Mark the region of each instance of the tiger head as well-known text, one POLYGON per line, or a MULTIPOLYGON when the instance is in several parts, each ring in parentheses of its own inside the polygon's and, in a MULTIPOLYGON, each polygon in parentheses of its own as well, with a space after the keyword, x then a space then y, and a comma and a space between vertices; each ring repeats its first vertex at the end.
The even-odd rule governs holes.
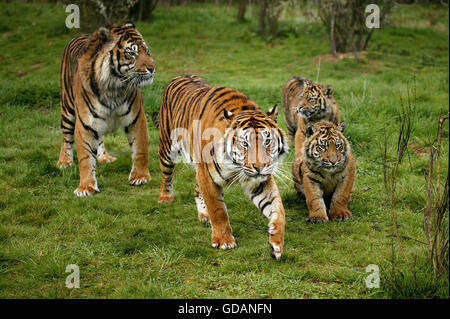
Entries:
POLYGON ((318 120, 324 117, 324 114, 330 111, 331 106, 333 103, 333 90, 331 86, 326 86, 318 84, 314 84, 309 80, 301 77, 301 82, 303 89, 300 94, 299 98, 300 98, 299 104, 295 108, 295 110, 300 117, 313 120, 318 120))
POLYGON ((266 180, 271 174, 276 173, 278 166, 282 158, 288 152, 288 144, 284 133, 278 126, 276 122, 278 111, 278 107, 276 105, 265 114, 261 112, 250 110, 242 111, 235 115, 231 112, 224 110, 224 118, 229 124, 229 128, 226 132, 225 136, 226 146, 226 152, 231 162, 230 169, 237 173, 238 179, 243 180, 256 179, 262 181, 266 180))
POLYGON ((345 126, 345 122, 341 122, 338 126, 331 122, 323 120, 314 124, 308 124, 306 130, 305 135, 307 138, 304 144, 304 154, 309 168, 320 169, 331 171, 337 170, 345 166, 347 161, 348 153, 350 149, 348 142, 343 133, 345 126))
POLYGON ((113 25, 99 28, 91 37, 91 43, 97 46, 98 56, 95 67, 98 75, 98 80, 103 87, 111 89, 123 87, 140 87, 152 83, 155 73, 155 65, 149 51, 149 48, 142 36, 137 30, 134 24, 130 22, 123 25, 113 25))

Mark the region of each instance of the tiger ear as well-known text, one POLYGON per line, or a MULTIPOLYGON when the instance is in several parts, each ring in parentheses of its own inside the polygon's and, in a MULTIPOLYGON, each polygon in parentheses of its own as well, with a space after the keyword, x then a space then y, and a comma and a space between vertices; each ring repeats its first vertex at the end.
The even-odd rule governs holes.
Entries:
POLYGON ((333 90, 332 86, 329 85, 325 87, 324 92, 324 93, 327 98, 331 98, 333 95, 333 90))
POLYGON ((344 133, 344 130, 346 126, 346 123, 345 122, 341 122, 337 127, 338 130, 342 133, 344 133))
POLYGON ((106 43, 110 40, 110 31, 108 28, 104 27, 100 27, 97 31, 96 38, 98 38, 99 41, 101 45, 102 45, 106 43))
POLYGON ((314 126, 315 125, 307 124, 307 125, 306 129, 305 134, 308 139, 310 137, 315 133, 316 129, 314 126))
POLYGON ((228 126, 231 124, 231 121, 234 116, 235 115, 231 112, 225 109, 223 111, 223 118, 226 122, 228 126))
POLYGON ((129 21, 123 26, 127 27, 131 27, 135 28, 135 24, 131 21, 129 21))
POLYGON ((295 77, 296 79, 300 84, 303 88, 308 86, 312 84, 312 83, 308 78, 304 77, 295 76, 297 77, 295 77))
POLYGON ((279 109, 277 104, 275 104, 272 108, 268 110, 267 115, 268 116, 273 120, 276 122, 277 122, 277 118, 279 109))

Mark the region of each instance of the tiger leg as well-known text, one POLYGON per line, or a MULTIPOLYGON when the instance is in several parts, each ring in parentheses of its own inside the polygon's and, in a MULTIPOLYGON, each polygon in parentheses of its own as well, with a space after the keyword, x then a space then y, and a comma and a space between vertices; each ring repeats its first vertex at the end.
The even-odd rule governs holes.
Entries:
POLYGON ((96 160, 98 145, 98 136, 96 137, 93 133, 88 131, 77 121, 75 128, 75 140, 77 144, 77 153, 80 176, 80 184, 74 191, 74 195, 81 197, 90 196, 99 191, 95 175, 96 165, 96 160))
POLYGON ((313 181, 306 175, 303 179, 303 187, 309 212, 309 217, 307 218, 307 222, 317 223, 318 221, 323 223, 328 221, 328 217, 326 211, 326 207, 325 203, 323 199, 323 192, 320 186, 317 182, 313 181))
POLYGON ((348 173, 346 177, 337 187, 333 195, 331 200, 330 211, 330 218, 333 220, 344 221, 352 217, 351 213, 348 209, 348 203, 350 198, 351 192, 353 186, 355 174, 355 168, 354 161, 349 161, 348 173))
POLYGON ((199 188, 198 183, 197 183, 195 187, 194 195, 196 203, 198 214, 198 219, 203 222, 207 222, 209 221, 209 217, 205 202, 199 188))
POLYGON ((63 135, 62 145, 61 146, 59 158, 57 166, 62 169, 69 167, 73 165, 73 148, 74 140, 75 120, 75 116, 68 113, 66 115, 62 114, 62 118, 60 127, 63 135))
POLYGON ((165 138, 166 136, 161 128, 161 131, 159 141, 159 155, 161 176, 160 191, 158 203, 169 203, 174 201, 173 188, 173 176, 175 165, 175 155, 177 152, 172 145, 172 142, 170 138, 165 138), (163 142, 167 140, 167 144, 163 142))
POLYGON ((131 185, 142 185, 146 183, 151 179, 148 168, 148 145, 149 143, 146 118, 142 104, 140 110, 135 122, 125 128, 125 132, 132 151, 132 168, 129 177, 129 181, 131 185))
POLYGON ((303 176, 301 168, 303 162, 302 158, 296 158, 293 163, 292 166, 292 175, 295 191, 302 197, 304 197, 303 182, 303 176))
POLYGON ((227 249, 231 249, 237 246, 234 238, 232 235, 232 230, 230 225, 226 207, 223 198, 223 190, 219 185, 215 184, 209 175, 207 168, 203 165, 197 165, 197 181, 207 209, 212 229, 212 236, 211 243, 214 248, 227 249))
POLYGON ((246 190, 252 201, 259 209, 269 220, 268 229, 269 239, 269 243, 271 247, 271 256, 279 260, 283 251, 285 227, 285 213, 280 194, 277 186, 272 176, 270 176, 266 182, 258 185, 252 189, 246 190))
POLYGON ((299 118, 297 122, 298 129, 295 135, 295 159, 292 166, 292 174, 294 185, 294 187, 298 194, 304 197, 302 165, 303 161, 303 143, 306 138, 303 133, 306 127, 305 126, 303 119, 299 118))
POLYGON ((103 139, 103 137, 102 137, 99 142, 98 150, 97 159, 99 163, 107 163, 112 162, 116 160, 116 158, 109 155, 106 150, 103 139))

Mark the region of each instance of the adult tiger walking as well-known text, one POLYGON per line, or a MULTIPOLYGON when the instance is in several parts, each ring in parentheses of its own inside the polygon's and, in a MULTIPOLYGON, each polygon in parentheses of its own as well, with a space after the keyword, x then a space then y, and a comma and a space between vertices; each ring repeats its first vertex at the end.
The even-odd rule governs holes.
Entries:
POLYGON ((147 122, 143 107, 143 99, 139 88, 152 83, 155 73, 155 66, 146 43, 132 22, 124 25, 114 25, 100 28, 92 34, 75 37, 67 45, 63 55, 61 67, 61 129, 63 137, 58 166, 64 168, 73 165, 73 145, 76 141, 80 178, 80 182, 74 193, 78 196, 89 196, 99 191, 95 174, 96 159, 100 162, 110 162, 116 159, 107 153, 103 140, 105 134, 123 127, 132 150, 132 167, 129 179, 130 185, 141 185, 150 180, 148 168, 148 141, 147 122))
POLYGON ((161 107, 159 121, 157 112, 152 118, 160 130, 159 149, 161 180, 159 203, 174 201, 172 183, 175 162, 178 152, 182 154, 185 162, 191 164, 196 171, 197 182, 194 193, 198 212, 198 218, 202 221, 210 221, 212 228, 212 246, 221 249, 230 249, 236 246, 223 197, 223 187, 238 181, 252 201, 269 220, 269 240, 272 258, 280 259, 284 242, 285 214, 279 191, 272 175, 277 169, 283 155, 287 153, 287 143, 285 135, 276 123, 278 107, 274 107, 265 114, 256 104, 243 94, 233 89, 220 86, 212 87, 199 77, 187 75, 174 78, 166 86, 161 107))

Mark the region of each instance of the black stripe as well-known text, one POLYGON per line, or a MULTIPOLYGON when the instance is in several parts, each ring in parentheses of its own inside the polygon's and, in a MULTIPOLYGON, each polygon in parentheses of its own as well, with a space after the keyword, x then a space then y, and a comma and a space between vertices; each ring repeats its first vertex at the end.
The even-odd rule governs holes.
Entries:
POLYGON ((260 209, 262 213, 266 207, 271 204, 272 204, 273 200, 271 200, 265 203, 264 204, 260 209))
POLYGON ((85 130, 92 132, 94 134, 94 138, 98 140, 98 132, 91 127, 87 125, 84 123, 78 113, 78 117, 81 123, 85 130))
POLYGON ((306 177, 308 177, 310 181, 314 182, 321 185, 323 182, 318 180, 314 178, 309 175, 306 177))
POLYGON ((93 93, 97 96, 100 96, 99 89, 97 82, 95 78, 95 63, 96 59, 93 59, 91 66, 90 82, 90 86, 93 93))
POLYGON ((254 198, 258 196, 263 192, 265 183, 260 183, 262 184, 259 184, 257 188, 254 191, 251 197, 252 202, 254 198))
POLYGON ((230 181, 227 179, 225 179, 221 173, 221 169, 220 168, 214 159, 213 160, 214 166, 216 170, 220 177, 221 178, 228 183, 230 181))
POLYGON ((134 101, 136 100, 138 93, 137 95, 137 90, 133 93, 135 93, 133 98, 132 99, 126 112, 120 115, 121 117, 125 116, 129 114, 131 110, 133 105, 134 105, 134 101))
POLYGON ((86 141, 83 138, 82 140, 84 143, 88 148, 89 153, 94 157, 98 156, 97 155, 97 149, 92 148, 90 144, 86 141))
POLYGON ((161 160, 160 159, 160 163, 165 167, 170 169, 174 168, 175 165, 173 164, 168 164, 161 160))
POLYGON ((135 118, 129 125, 125 127, 125 132, 128 133, 130 127, 136 123, 139 117, 141 112, 141 108, 140 108, 136 117, 135 118))

